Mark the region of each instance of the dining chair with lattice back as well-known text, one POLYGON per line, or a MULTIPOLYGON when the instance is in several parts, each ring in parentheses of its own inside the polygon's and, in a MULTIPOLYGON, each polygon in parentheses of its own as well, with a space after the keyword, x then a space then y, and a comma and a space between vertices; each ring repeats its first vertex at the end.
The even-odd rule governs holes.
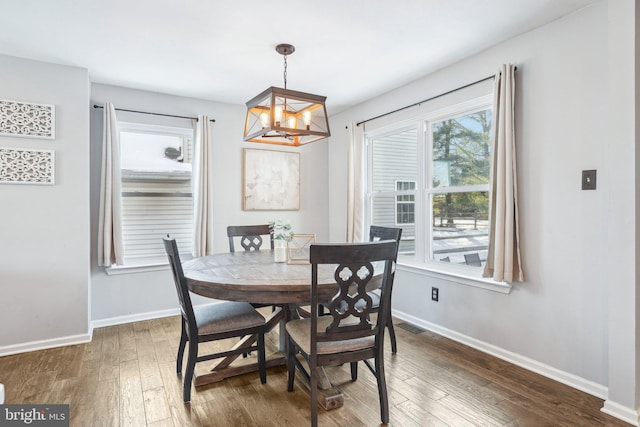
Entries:
POLYGON ((240 238, 240 244, 245 251, 260 250, 264 241, 263 236, 268 236, 270 244, 270 248, 274 250, 274 243, 271 234, 271 230, 269 224, 265 224, 261 225, 254 225, 232 226, 227 226, 227 233, 229 241, 229 251, 233 253, 235 250, 235 238, 240 238))
POLYGON ((323 366, 334 366, 350 362, 352 380, 357 380, 357 363, 362 360, 376 377, 378 388, 382 423, 389 423, 389 409, 384 368, 384 332, 390 313, 390 302, 397 247, 396 241, 381 241, 377 242, 314 245, 310 246, 311 280, 311 296, 310 317, 286 322, 286 331, 289 337, 287 351, 288 391, 293 391, 296 367, 309 384, 311 404, 311 425, 317 427, 317 416, 318 370, 323 366), (319 316, 318 268, 334 268, 334 278, 338 286, 336 297, 329 303, 327 315, 319 316), (367 291, 368 286, 380 287, 380 302, 375 323, 371 319, 372 301, 367 291), (308 371, 297 355, 306 359, 308 371), (374 365, 368 360, 374 358, 374 365), (365 302, 356 307, 361 300, 365 302))
MULTIPOLYGON (((398 248, 400 243, 402 232, 402 228, 395 228, 371 225, 369 233, 369 241, 396 240, 398 248)), ((392 352, 393 354, 397 353, 397 345, 395 331, 391 315, 389 317, 387 327, 390 339, 392 352)), ((378 311, 380 296, 379 290, 375 290, 368 293, 373 302, 373 308, 371 312, 374 313, 378 311)), ((325 310, 328 306, 330 304, 326 302, 322 302, 319 308, 321 316, 325 314, 325 310)), ((396 257, 395 262, 397 259, 397 252, 396 257)))
MULTIPOLYGON (((240 238, 239 243, 245 251, 260 250, 264 241, 263 236, 268 236, 270 244, 270 249, 274 250, 274 241, 272 237, 271 228, 269 224, 263 224, 259 225, 227 226, 227 232, 229 243, 229 251, 234 254, 235 250, 235 239, 240 238)), ((269 304, 264 304, 252 303, 252 307, 259 308, 269 306, 269 304)), ((271 310, 275 310, 274 306, 271 310)))
POLYGON ((237 354, 243 354, 253 350, 257 350, 258 356, 259 375, 262 383, 266 383, 266 369, 264 336, 266 327, 264 317, 259 313, 248 303, 243 302, 225 301, 213 304, 193 306, 180 259, 179 253, 175 239, 168 235, 163 238, 164 245, 170 264, 178 297, 181 315, 181 337, 177 354, 176 369, 178 375, 182 374, 183 357, 186 344, 189 343, 187 363, 184 379, 183 392, 184 403, 191 402, 191 387, 196 363, 237 354), (257 335, 257 345, 237 348, 199 356, 198 352, 200 343, 242 337, 248 335, 257 335))

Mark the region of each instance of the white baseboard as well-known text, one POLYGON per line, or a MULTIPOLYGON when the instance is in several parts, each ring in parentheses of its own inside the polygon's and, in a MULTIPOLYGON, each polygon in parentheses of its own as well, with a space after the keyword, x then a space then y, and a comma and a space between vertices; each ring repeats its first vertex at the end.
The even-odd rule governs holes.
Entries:
POLYGON ((84 334, 44 340, 17 344, 0 347, 0 357, 5 356, 51 348, 86 343, 92 341, 93 329, 96 328, 110 326, 140 321, 172 316, 181 314, 179 308, 174 308, 170 309, 109 318, 96 320, 90 322, 89 334, 84 334))
POLYGON ((91 332, 87 334, 83 334, 70 336, 23 343, 5 346, 0 347, 0 357, 5 356, 22 353, 57 347, 60 347, 79 344, 90 342, 92 337, 91 332))
POLYGON ((606 400, 603 407, 601 411, 621 420, 629 423, 634 426, 640 426, 640 413, 632 409, 614 402, 610 400, 606 400))
POLYGON ((393 315, 401 320, 422 328, 436 333, 511 363, 544 376, 602 399, 607 399, 608 395, 608 388, 604 386, 575 375, 562 371, 524 356, 517 354, 496 346, 459 333, 405 313, 393 310, 393 315))
POLYGON ((159 318, 168 317, 181 314, 179 308, 168 309, 156 311, 123 316, 109 318, 96 320, 91 321, 91 329, 103 327, 129 323, 159 318))

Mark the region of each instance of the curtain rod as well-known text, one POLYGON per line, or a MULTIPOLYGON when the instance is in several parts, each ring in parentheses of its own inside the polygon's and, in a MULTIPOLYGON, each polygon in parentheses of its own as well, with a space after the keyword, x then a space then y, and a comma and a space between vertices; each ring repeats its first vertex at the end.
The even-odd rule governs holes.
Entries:
MULTIPOLYGON (((454 89, 448 91, 440 94, 418 102, 397 109, 356 123, 357 126, 376 119, 407 109, 413 107, 418 106, 421 104, 455 92, 477 84, 495 78, 495 74, 481 79, 476 81, 454 89)), ((517 70, 517 67, 514 69, 517 70)))
MULTIPOLYGON (((198 120, 198 118, 197 117, 193 117, 174 115, 165 114, 161 113, 157 113, 141 111, 125 109, 115 108, 116 111, 121 111, 137 113, 143 114, 160 116, 178 118, 189 119, 194 120, 198 120)), ((101 109, 105 107, 98 105, 97 105, 93 105, 94 108, 99 108, 101 109)), ((215 122, 215 119, 211 119, 208 121, 212 122, 215 122)))

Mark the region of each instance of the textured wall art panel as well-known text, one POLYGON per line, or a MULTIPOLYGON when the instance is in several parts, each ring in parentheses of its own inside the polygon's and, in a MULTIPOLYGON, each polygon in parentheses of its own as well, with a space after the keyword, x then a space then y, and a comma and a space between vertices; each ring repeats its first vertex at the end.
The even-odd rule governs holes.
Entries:
POLYGON ((257 149, 244 148, 243 201, 243 210, 249 211, 254 210, 300 210, 300 153, 257 149))
POLYGON ((53 185, 55 176, 54 157, 54 150, 36 150, 5 148, 0 147, 0 183, 31 184, 44 184, 53 185))
POLYGON ((55 106, 53 105, 30 103, 17 101, 5 100, 0 100, 0 135, 36 138, 55 139, 55 106))

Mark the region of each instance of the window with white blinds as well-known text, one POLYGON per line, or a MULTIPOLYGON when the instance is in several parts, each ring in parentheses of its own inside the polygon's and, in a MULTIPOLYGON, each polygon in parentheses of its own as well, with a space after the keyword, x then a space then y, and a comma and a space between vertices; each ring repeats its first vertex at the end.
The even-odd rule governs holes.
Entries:
POLYGON ((122 187, 124 257, 125 265, 141 265, 166 261, 166 255, 162 241, 162 236, 169 234, 176 239, 180 251, 185 257, 192 253, 193 208, 192 185, 192 156, 193 134, 192 129, 125 123, 119 123, 120 131, 122 187))

